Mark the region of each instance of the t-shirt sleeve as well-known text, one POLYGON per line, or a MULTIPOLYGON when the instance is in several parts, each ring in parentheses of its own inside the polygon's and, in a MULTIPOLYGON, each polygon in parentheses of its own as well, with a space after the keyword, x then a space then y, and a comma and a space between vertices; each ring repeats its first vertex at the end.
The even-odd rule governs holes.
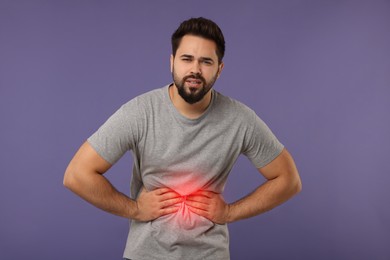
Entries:
POLYGON ((111 164, 115 164, 126 152, 134 148, 138 137, 138 112, 134 101, 131 101, 124 105, 113 114, 94 134, 87 139, 88 142, 102 158, 111 164))
POLYGON ((254 111, 251 111, 250 120, 246 134, 244 142, 243 153, 253 163, 256 168, 260 168, 265 166, 277 157, 282 151, 285 147, 279 141, 266 124, 258 117, 254 111))

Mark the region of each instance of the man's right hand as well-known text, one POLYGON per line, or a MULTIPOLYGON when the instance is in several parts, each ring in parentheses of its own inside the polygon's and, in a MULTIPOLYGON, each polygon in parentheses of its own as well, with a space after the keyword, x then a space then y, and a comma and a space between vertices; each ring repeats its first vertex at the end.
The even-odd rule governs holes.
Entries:
POLYGON ((152 191, 148 191, 143 187, 137 200, 136 199, 137 211, 134 219, 140 221, 150 221, 165 215, 174 213, 178 211, 180 207, 180 204, 183 200, 182 196, 172 190, 168 188, 160 188, 152 191))

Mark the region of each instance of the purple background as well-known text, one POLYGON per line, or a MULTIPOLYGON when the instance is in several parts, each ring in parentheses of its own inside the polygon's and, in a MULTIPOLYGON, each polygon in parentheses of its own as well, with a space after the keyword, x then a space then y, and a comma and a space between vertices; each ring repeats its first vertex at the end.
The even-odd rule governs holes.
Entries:
MULTIPOLYGON (((214 88, 225 94, 240 100, 257 111, 294 156, 303 181, 303 191, 291 201, 266 214, 230 225, 232 259, 390 259, 389 157, 390 153, 390 1, 222 1, 25 1, 1 0, 0 5, 0 171, 0 259, 121 259, 128 230, 127 220, 99 211, 62 187, 63 172, 80 144, 123 103, 139 94, 171 82, 169 67, 170 36, 181 21, 190 17, 204 16, 215 20, 224 31, 227 47, 224 72, 214 88)), ((226 200, 233 201, 254 189, 263 179, 245 158, 240 158, 232 172, 225 191, 226 200)), ((128 194, 132 158, 129 153, 106 175, 118 189, 128 194)))

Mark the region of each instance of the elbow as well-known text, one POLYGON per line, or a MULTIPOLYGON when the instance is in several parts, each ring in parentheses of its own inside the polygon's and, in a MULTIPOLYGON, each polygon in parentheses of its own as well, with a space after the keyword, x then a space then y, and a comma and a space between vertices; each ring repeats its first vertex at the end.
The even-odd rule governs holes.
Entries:
POLYGON ((76 175, 74 171, 67 170, 64 175, 63 182, 64 187, 71 191, 72 192, 77 194, 80 188, 80 181, 78 177, 76 175))
POLYGON ((63 180, 63 183, 64 187, 69 188, 70 188, 71 183, 69 175, 67 172, 65 172, 63 180))
POLYGON ((294 195, 300 193, 302 190, 302 183, 300 178, 298 174, 297 175, 294 181, 292 186, 293 192, 294 195))
POLYGON ((70 184, 70 182, 69 178, 65 172, 65 174, 63 179, 63 183, 64 187, 69 188, 70 184))
POLYGON ((68 188, 68 189, 72 190, 72 188, 74 185, 74 177, 73 177, 74 175, 72 170, 68 167, 65 172, 63 180, 63 183, 64 187, 68 188))
POLYGON ((296 191, 296 194, 300 193, 302 190, 302 183, 300 179, 299 179, 296 185, 296 189, 295 187, 296 191))

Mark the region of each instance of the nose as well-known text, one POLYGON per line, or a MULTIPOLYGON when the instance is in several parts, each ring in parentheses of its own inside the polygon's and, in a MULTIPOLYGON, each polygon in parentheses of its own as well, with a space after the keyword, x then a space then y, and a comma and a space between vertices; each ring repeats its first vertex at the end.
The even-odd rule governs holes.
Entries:
POLYGON ((194 61, 191 69, 191 73, 193 74, 197 74, 201 75, 202 74, 201 69, 200 63, 198 61, 194 61))

